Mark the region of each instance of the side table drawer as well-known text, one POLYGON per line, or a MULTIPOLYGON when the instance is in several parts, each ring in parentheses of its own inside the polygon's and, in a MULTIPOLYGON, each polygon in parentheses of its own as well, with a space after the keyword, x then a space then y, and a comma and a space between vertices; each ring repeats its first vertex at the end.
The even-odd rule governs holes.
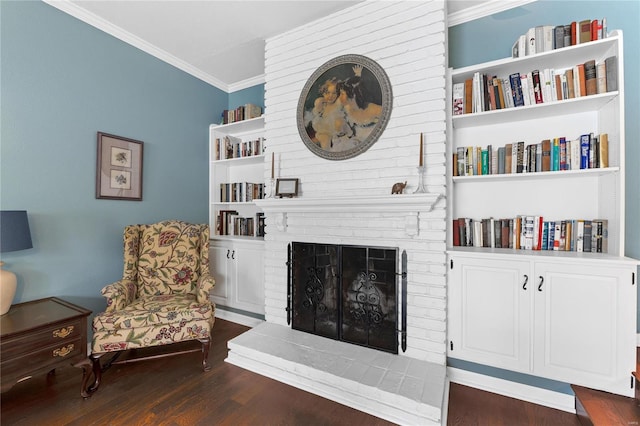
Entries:
POLYGON ((51 345, 57 345, 62 346, 72 340, 80 338, 83 334, 83 330, 81 321, 86 321, 83 317, 81 320, 72 321, 65 323, 57 324, 25 336, 3 340, 0 344, 0 358, 3 360, 11 359, 37 351, 41 348, 48 347, 51 345))
POLYGON ((63 363, 68 359, 71 363, 74 359, 83 358, 86 353, 86 345, 83 345, 83 339, 79 338, 73 340, 67 339, 63 342, 40 349, 28 354, 14 358, 2 363, 0 366, 3 378, 8 375, 22 374, 19 372, 25 372, 57 365, 63 363))

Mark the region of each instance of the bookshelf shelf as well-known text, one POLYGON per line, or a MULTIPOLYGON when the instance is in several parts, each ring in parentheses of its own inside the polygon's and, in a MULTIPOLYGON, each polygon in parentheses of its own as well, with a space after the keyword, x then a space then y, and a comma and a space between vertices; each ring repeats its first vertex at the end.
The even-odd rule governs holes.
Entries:
MULTIPOLYGON (((629 372, 636 369, 636 279, 638 261, 625 257, 625 126, 623 41, 621 32, 613 30, 608 38, 517 59, 507 58, 450 71, 449 89, 453 105, 453 85, 457 84, 456 99, 460 99, 460 85, 478 73, 503 79, 513 74, 545 69, 562 70, 593 60, 597 63, 611 57, 617 57, 617 91, 529 105, 452 116, 448 124, 447 163, 448 357, 633 397, 629 384, 629 372), (515 173, 510 163, 545 170, 562 168, 535 156, 535 162, 525 162, 526 154, 541 153, 542 141, 560 138, 581 149, 578 153, 565 149, 564 164, 583 165, 581 155, 586 146, 593 155, 584 157, 592 168, 515 173), (606 220, 609 231, 596 240, 603 252, 587 250, 587 229, 599 223, 606 220), (607 167, 599 168, 595 157, 601 154, 591 135, 608 134, 607 167), (459 163, 454 155, 463 155, 464 172, 474 175, 452 176, 459 163), (548 245, 551 225, 565 244, 548 245), (492 165, 509 170, 506 174, 481 174, 488 171, 489 157, 492 165), (572 230, 585 225, 583 237, 573 237, 572 230), (536 151, 511 149, 516 146, 536 146, 536 151), (583 135, 587 135, 588 145, 581 145, 583 135), (545 241, 543 231, 546 220, 548 233, 545 241), (524 239, 527 249, 516 246, 524 239), (566 154, 578 161, 566 161, 566 154)), ((559 144, 554 159, 563 160, 559 144)), ((552 153, 547 143, 544 153, 552 153)))
POLYGON ((615 101, 619 96, 619 92, 612 92, 540 104, 481 112, 469 114, 456 115, 452 117, 453 127, 457 129, 462 128, 490 125, 506 121, 516 121, 539 120, 559 115, 578 114, 602 109, 608 104, 615 101))
POLYGON ((617 175, 620 171, 620 167, 609 167, 605 168, 601 168, 577 170, 556 171, 542 172, 507 174, 481 175, 471 176, 453 176, 452 181, 457 184, 466 183, 493 181, 511 181, 534 180, 544 180, 571 179, 575 178, 580 179, 590 175, 600 176, 605 175, 617 175))

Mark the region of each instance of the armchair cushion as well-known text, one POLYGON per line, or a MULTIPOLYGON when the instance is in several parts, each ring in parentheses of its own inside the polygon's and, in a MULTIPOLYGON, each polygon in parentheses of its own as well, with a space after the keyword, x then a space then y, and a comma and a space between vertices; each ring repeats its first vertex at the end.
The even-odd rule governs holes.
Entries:
POLYGON ((105 352, 168 344, 187 340, 206 339, 210 338, 210 330, 214 321, 214 310, 211 303, 198 303, 194 294, 177 294, 175 295, 159 295, 138 299, 123 309, 111 312, 106 312, 95 318, 93 324, 94 336, 92 349, 96 352, 105 352))

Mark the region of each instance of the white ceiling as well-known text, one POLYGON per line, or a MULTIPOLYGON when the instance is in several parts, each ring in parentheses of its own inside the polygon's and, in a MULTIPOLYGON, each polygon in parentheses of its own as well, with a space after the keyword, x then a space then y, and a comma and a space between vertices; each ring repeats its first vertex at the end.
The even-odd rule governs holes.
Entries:
MULTIPOLYGON (((334 1, 322 0, 282 1, 260 0, 249 1, 237 0, 173 0, 169 1, 147 0, 43 0, 47 3, 117 37, 211 84, 228 92, 263 82, 265 39, 285 32, 352 6, 362 1, 334 1)), ((486 3, 510 3, 504 0, 447 0, 449 15, 486 3)))

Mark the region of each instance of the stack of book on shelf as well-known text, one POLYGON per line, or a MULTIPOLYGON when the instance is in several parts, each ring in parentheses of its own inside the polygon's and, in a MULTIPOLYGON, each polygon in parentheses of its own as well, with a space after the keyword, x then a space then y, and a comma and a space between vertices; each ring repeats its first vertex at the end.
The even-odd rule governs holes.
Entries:
POLYGON ((574 21, 568 24, 554 26, 550 25, 542 25, 530 28, 527 33, 519 36, 512 48, 512 57, 516 58, 535 54, 588 42, 602 39, 607 37, 607 27, 606 18, 601 19, 574 21))
POLYGON ((502 147, 494 147, 490 144, 486 148, 478 147, 458 147, 453 154, 453 176, 470 176, 483 175, 577 170, 609 167, 609 157, 608 150, 609 142, 607 133, 596 135, 589 133, 572 140, 568 140, 564 137, 558 137, 544 140, 538 143, 525 145, 524 141, 509 143, 502 147))
POLYGON ((503 248, 522 250, 538 250, 608 253, 608 219, 595 219, 591 220, 575 219, 545 221, 542 216, 532 216, 520 215, 515 218, 501 219, 487 218, 479 220, 468 218, 458 218, 453 220, 452 232, 454 246, 472 247, 503 248))
POLYGON ((253 200, 262 199, 265 197, 265 185, 262 183, 238 182, 234 183, 220 183, 220 202, 226 203, 233 202, 252 202, 253 200))
POLYGON ((221 124, 227 124, 239 121, 260 117, 262 113, 261 107, 253 104, 249 103, 232 110, 223 110, 221 124))
POLYGON ((215 138, 215 160, 221 160, 246 157, 260 155, 264 154, 264 138, 261 137, 253 140, 245 141, 239 138, 227 135, 222 138, 215 138))
POLYGON ((507 76, 488 75, 475 72, 473 77, 453 84, 453 115, 458 115, 540 104, 617 91, 617 56, 612 56, 597 64, 595 60, 590 60, 565 69, 555 69, 547 68, 513 73, 507 76))
POLYGON ((264 213, 260 212, 256 213, 256 217, 243 217, 239 216, 238 212, 234 210, 220 210, 218 213, 216 227, 216 235, 243 236, 263 237, 265 232, 264 217, 264 213))

